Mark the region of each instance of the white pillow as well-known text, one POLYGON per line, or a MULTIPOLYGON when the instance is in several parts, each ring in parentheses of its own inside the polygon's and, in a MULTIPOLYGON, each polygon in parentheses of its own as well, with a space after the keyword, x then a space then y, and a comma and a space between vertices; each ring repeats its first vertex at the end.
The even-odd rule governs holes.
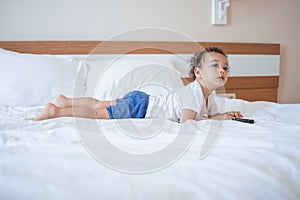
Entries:
POLYGON ((102 60, 94 61, 85 61, 86 65, 88 68, 87 83, 87 87, 86 96, 93 97, 97 84, 99 78, 106 68, 110 64, 110 60, 106 59, 102 60))
POLYGON ((84 64, 78 61, 60 56, 52 55, 23 54, 5 50, 0 48, 0 81, 1 85, 0 90, 0 105, 10 106, 25 105, 27 106, 32 105, 43 105, 54 100, 58 94, 63 94, 70 97, 78 96, 82 96, 85 94, 87 69, 84 64))
MULTIPOLYGON (((177 89, 183 86, 180 75, 175 69, 173 63, 166 61, 154 61, 130 58, 124 59, 119 59, 115 61, 105 62, 95 62, 93 67, 96 67, 97 64, 100 69, 101 74, 97 75, 98 79, 91 94, 87 95, 102 100, 109 100, 122 97, 128 92, 134 90, 140 90, 152 95, 163 95, 169 92, 177 89), (103 68, 103 64, 105 65, 103 68)), ((91 68, 88 69, 92 72, 91 68)))

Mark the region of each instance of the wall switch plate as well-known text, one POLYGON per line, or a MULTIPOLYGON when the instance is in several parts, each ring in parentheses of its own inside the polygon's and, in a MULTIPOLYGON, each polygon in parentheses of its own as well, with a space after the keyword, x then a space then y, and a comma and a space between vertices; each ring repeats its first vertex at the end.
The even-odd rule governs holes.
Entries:
POLYGON ((230 4, 229 0, 212 0, 212 24, 215 25, 226 25, 227 23, 227 9, 230 5, 230 4))

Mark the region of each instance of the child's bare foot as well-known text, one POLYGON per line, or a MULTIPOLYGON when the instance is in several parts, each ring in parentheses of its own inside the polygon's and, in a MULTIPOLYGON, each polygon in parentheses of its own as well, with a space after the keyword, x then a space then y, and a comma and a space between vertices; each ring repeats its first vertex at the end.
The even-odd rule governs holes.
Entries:
POLYGON ((32 120, 34 120, 38 121, 39 120, 43 120, 56 117, 57 112, 59 108, 53 104, 52 103, 48 103, 43 109, 39 115, 32 120))
POLYGON ((68 107, 68 98, 66 96, 62 95, 58 95, 55 100, 54 103, 57 107, 68 107))

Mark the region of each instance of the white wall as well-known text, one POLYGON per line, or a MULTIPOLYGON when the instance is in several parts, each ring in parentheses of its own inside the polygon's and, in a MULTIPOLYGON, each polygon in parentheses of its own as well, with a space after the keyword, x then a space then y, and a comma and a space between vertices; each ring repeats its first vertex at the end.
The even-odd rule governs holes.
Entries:
POLYGON ((296 10, 300 8, 300 0, 231 0, 227 26, 211 26, 211 0, 186 0, 182 1, 166 0, 69 0, 0 0, 0 40, 105 40, 109 39, 122 40, 187 40, 187 37, 180 37, 172 32, 160 32, 134 31, 129 34, 123 32, 142 27, 159 27, 179 32, 197 41, 247 42, 281 43, 281 71, 279 99, 283 103, 300 103, 300 93, 297 88, 300 86, 298 52, 300 45, 299 39, 300 31, 299 25, 300 13, 296 10))

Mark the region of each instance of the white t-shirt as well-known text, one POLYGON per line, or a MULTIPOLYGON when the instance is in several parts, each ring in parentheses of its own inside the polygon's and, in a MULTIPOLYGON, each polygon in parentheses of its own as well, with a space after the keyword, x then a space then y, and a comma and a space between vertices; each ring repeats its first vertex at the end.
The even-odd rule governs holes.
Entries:
POLYGON ((207 119, 209 115, 213 115, 219 112, 216 104, 214 100, 214 95, 210 95, 208 99, 208 105, 207 107, 200 84, 196 80, 191 83, 183 87, 176 91, 172 92, 165 96, 149 96, 149 102, 148 107, 145 118, 161 118, 168 119, 174 121, 179 122, 182 110, 184 109, 188 109, 192 110, 196 112, 196 119, 207 119))

